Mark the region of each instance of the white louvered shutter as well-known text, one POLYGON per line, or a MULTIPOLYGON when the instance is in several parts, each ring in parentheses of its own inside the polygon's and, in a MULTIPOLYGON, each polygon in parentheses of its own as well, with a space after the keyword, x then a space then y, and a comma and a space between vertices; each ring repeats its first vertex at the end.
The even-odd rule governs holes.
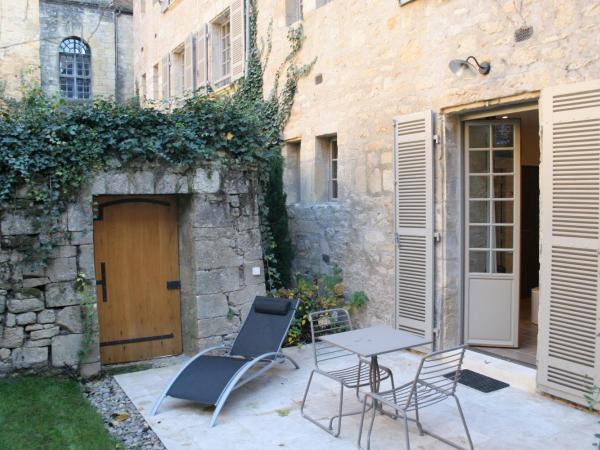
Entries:
POLYGON ((245 62, 245 37, 244 2, 241 0, 232 0, 230 8, 231 42, 231 80, 234 81, 244 76, 245 62))
POLYGON ((399 117, 394 120, 395 173, 396 247, 396 323, 398 328, 430 339, 432 338, 433 301, 433 274, 434 268, 433 245, 434 218, 433 211, 433 117, 431 110, 399 117))
POLYGON ((194 45, 195 41, 193 32, 187 36, 184 46, 184 89, 185 95, 190 95, 195 88, 195 50, 194 45))
POLYGON ((167 101, 170 97, 170 55, 168 54, 162 58, 161 63, 161 81, 162 99, 167 101))
POLYGON ((206 66, 207 50, 207 25, 202 25, 196 35, 196 58, 195 62, 196 70, 196 89, 205 89, 208 83, 206 66))
POLYGON ((541 230, 541 253, 538 361, 538 387, 545 392, 582 404, 586 403, 584 397, 594 382, 600 385, 600 342, 598 338, 600 310, 600 267, 599 263, 600 241, 600 81, 568 85, 544 90, 542 96, 542 118, 541 209, 542 213, 541 230))

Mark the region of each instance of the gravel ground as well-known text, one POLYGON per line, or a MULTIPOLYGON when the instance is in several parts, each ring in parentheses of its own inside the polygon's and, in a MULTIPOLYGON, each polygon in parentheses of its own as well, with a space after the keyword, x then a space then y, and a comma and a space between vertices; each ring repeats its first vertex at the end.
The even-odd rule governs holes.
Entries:
POLYGON ((92 404, 101 414, 108 430, 122 442, 125 449, 149 449, 166 450, 163 444, 132 403, 112 376, 107 375, 99 379, 88 382, 83 386, 87 397, 92 404))

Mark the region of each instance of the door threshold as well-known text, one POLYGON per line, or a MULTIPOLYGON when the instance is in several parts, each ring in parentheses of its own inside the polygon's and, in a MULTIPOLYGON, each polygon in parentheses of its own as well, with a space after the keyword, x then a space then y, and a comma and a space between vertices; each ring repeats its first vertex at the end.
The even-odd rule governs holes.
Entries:
POLYGON ((475 352, 479 353, 499 359, 506 361, 526 367, 537 370, 537 365, 533 364, 514 358, 505 355, 499 354, 489 350, 485 347, 477 347, 469 346, 468 349, 475 352))

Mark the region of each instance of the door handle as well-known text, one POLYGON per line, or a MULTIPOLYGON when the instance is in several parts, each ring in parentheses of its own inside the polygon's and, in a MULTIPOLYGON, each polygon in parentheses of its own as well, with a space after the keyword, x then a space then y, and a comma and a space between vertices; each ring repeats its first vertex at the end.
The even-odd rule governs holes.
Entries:
POLYGON ((97 280, 96 281, 96 285, 102 287, 102 300, 103 302, 107 302, 107 286, 106 271, 105 264, 106 263, 102 262, 100 263, 101 279, 97 280))

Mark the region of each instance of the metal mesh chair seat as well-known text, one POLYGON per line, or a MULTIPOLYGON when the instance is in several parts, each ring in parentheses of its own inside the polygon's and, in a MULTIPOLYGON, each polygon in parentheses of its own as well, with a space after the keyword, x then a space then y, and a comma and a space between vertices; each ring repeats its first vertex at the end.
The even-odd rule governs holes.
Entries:
MULTIPOLYGON (((369 362, 361 362, 363 363, 337 370, 325 371, 321 370, 320 372, 334 378, 343 384, 348 388, 354 388, 368 386, 369 384, 369 362)), ((390 371, 384 368, 379 368, 379 374, 381 381, 390 378, 390 371)))

